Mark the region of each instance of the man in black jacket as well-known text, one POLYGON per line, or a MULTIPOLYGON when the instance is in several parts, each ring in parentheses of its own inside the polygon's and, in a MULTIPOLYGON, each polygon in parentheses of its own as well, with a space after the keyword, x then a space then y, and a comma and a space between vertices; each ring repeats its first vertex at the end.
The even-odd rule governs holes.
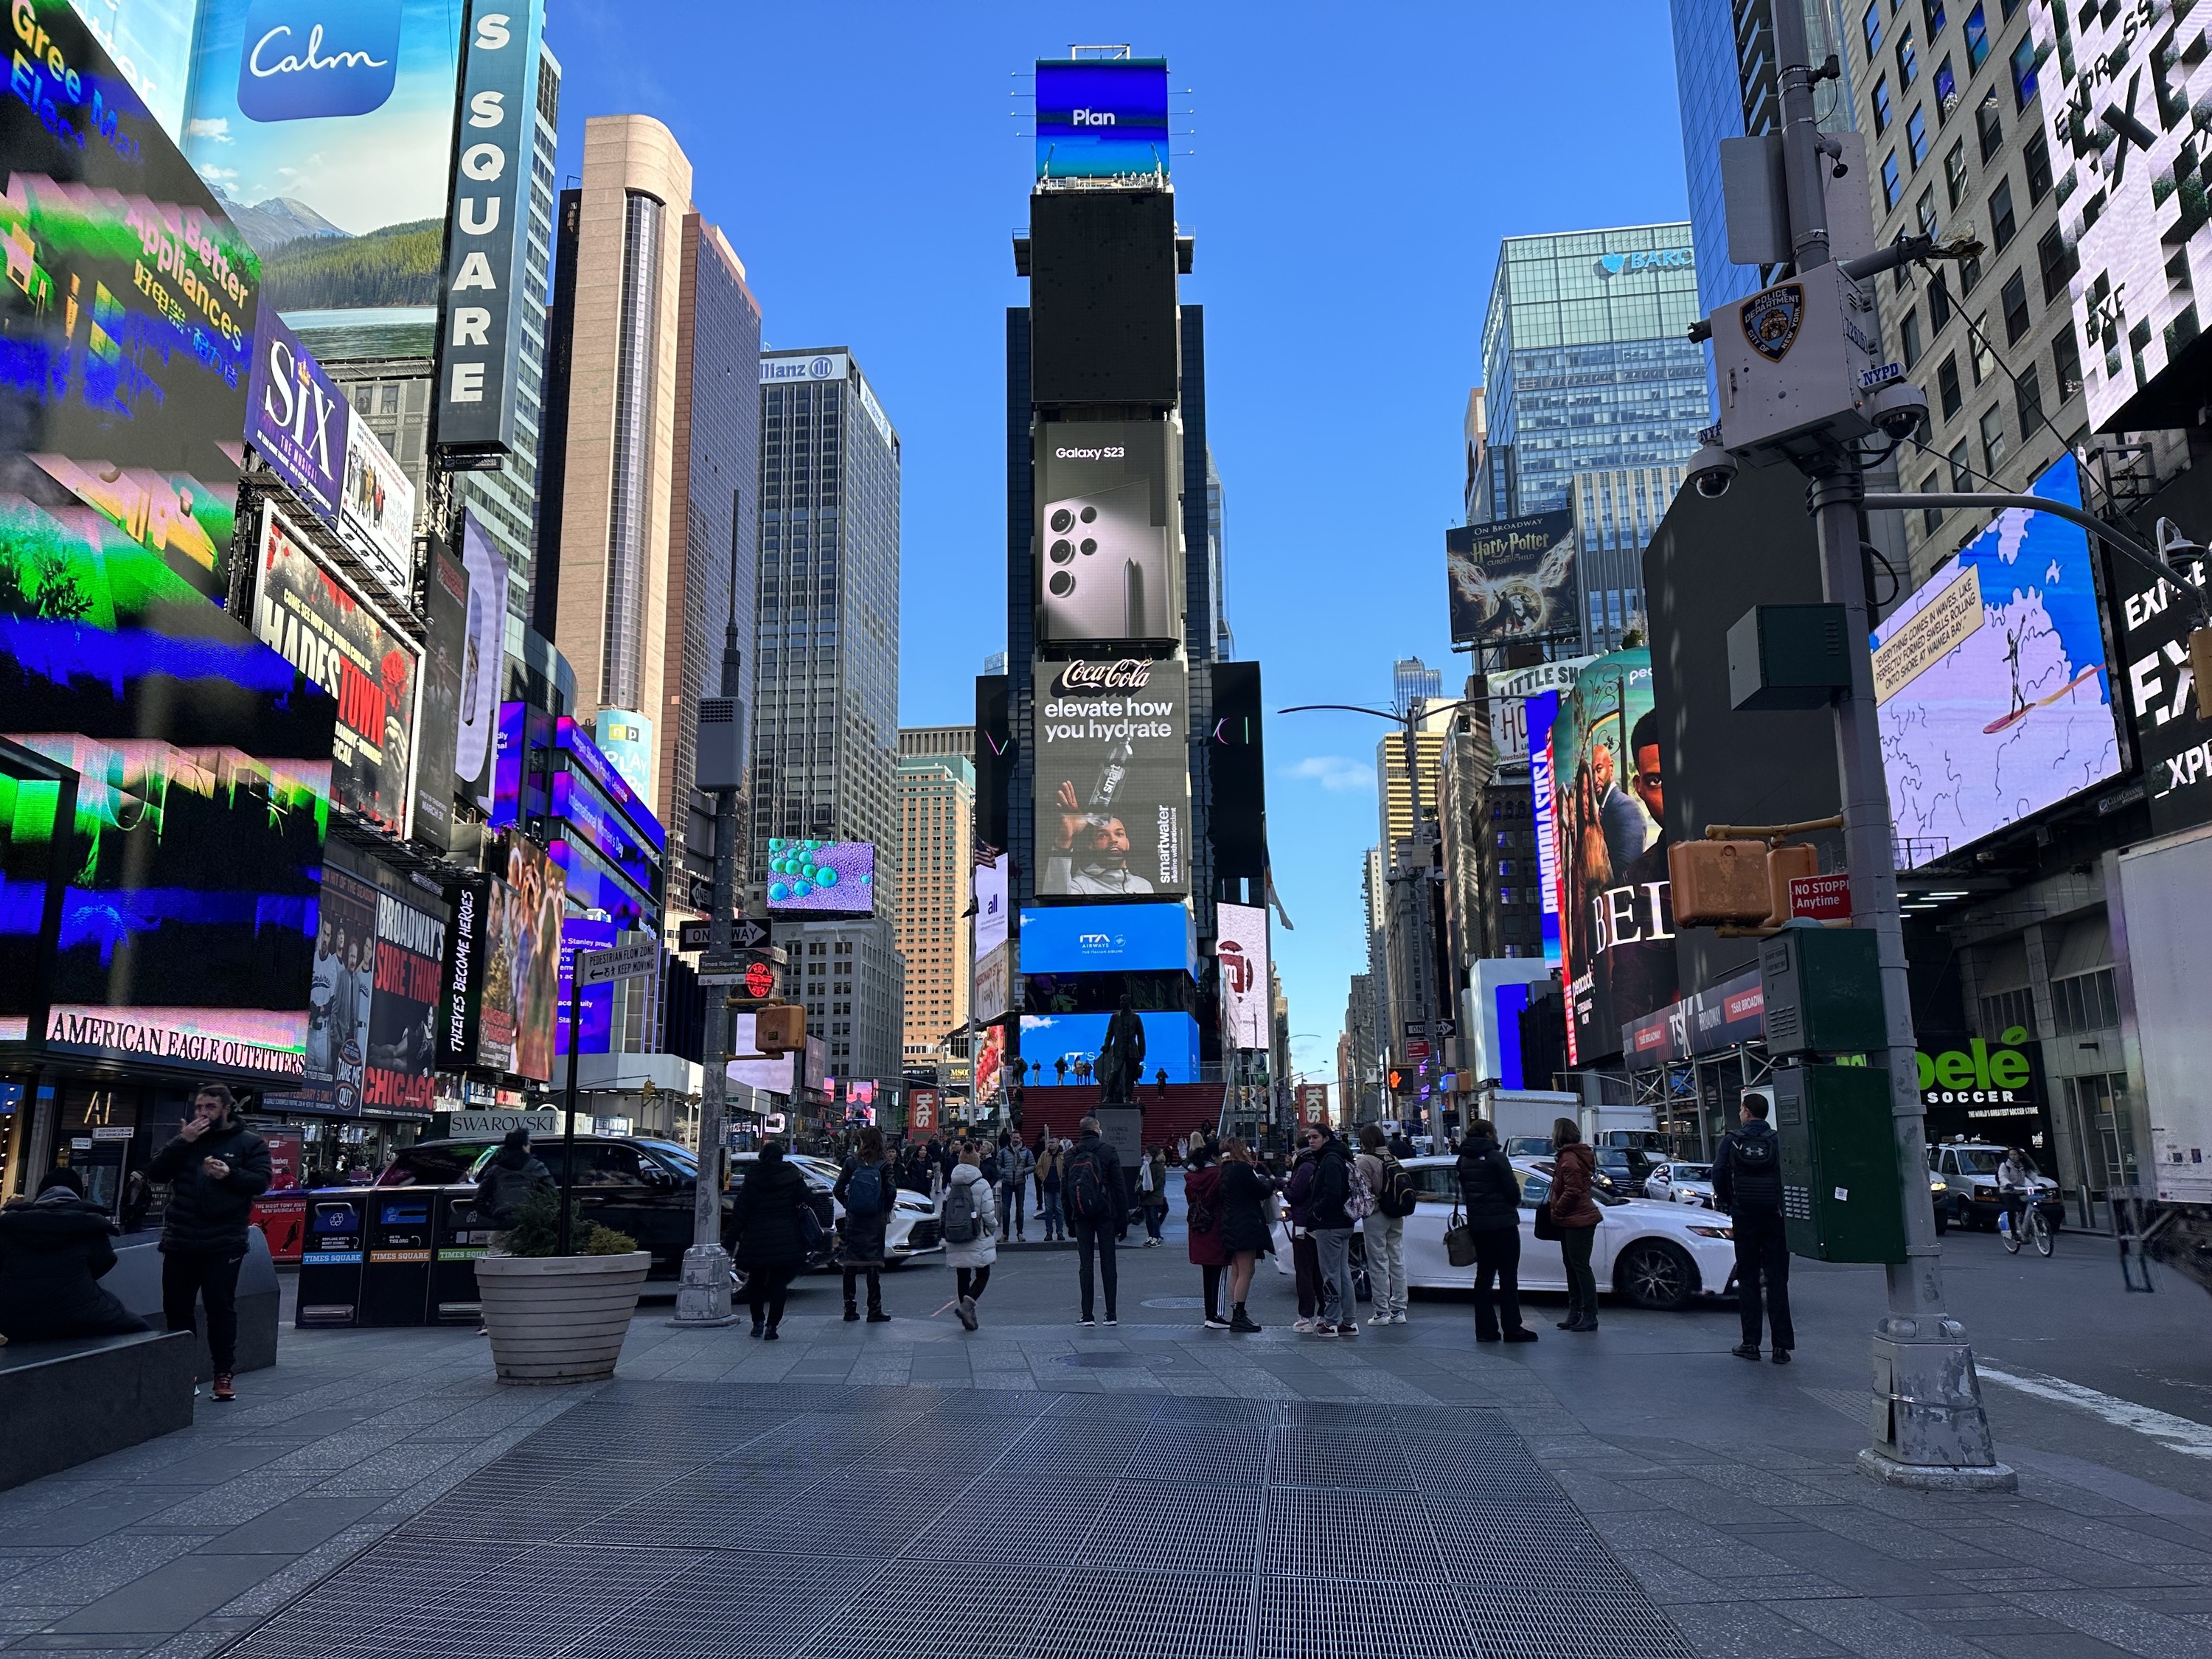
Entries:
POLYGON ((195 1331, 195 1304, 205 1301, 214 1400, 225 1402, 235 1399, 233 1377, 238 1325, 235 1302, 237 1277, 247 1245, 246 1233, 252 1201, 270 1186, 271 1169, 267 1145, 238 1122, 232 1091, 218 1083, 200 1086, 178 1136, 155 1153, 147 1170, 152 1181, 172 1182, 172 1197, 162 1222, 163 1296, 166 1322, 170 1331, 195 1331))
POLYGON ((1478 1119, 1471 1124, 1456 1168, 1465 1218, 1475 1247, 1474 1280, 1477 1341, 1534 1342, 1538 1334, 1522 1324, 1518 1298, 1517 1267, 1521 1247, 1519 1224, 1520 1178, 1498 1142, 1493 1124, 1478 1119))
POLYGON ((1352 1191, 1352 1158, 1346 1146, 1324 1122, 1308 1127, 1316 1154, 1315 1172, 1308 1198, 1309 1224, 1314 1237, 1321 1295, 1315 1334, 1350 1338, 1357 1334, 1354 1294, 1349 1270, 1349 1247, 1354 1224, 1346 1206, 1352 1191))
POLYGON ((516 1225, 520 1210, 535 1194, 558 1191, 547 1165, 532 1153, 529 1129, 519 1126, 507 1132, 498 1152, 477 1175, 477 1208, 499 1231, 510 1231, 516 1225))
POLYGON ((1118 1273, 1115 1238, 1126 1224, 1126 1190, 1118 1153, 1103 1140, 1097 1119, 1085 1115, 1079 1125, 1079 1139, 1065 1158, 1062 1198, 1079 1248, 1081 1324, 1094 1325, 1094 1255, 1097 1261, 1097 1278, 1103 1285, 1106 1325, 1117 1325, 1118 1273))
POLYGON ((1754 1362, 1759 1359, 1762 1311, 1771 1328, 1773 1364, 1790 1364, 1795 1340, 1788 1291, 1789 1252, 1783 1216, 1778 1138, 1768 1122, 1769 1100, 1764 1094, 1747 1092, 1741 1097, 1739 1127, 1723 1138, 1711 1171, 1717 1204, 1730 1215, 1735 1254, 1742 1341, 1731 1351, 1737 1356, 1754 1362))
POLYGON ((85 1200, 82 1179, 72 1169, 57 1168, 45 1176, 34 1200, 18 1200, 0 1210, 0 1338, 23 1341, 142 1332, 148 1327, 97 1281, 117 1265, 112 1242, 116 1228, 103 1208, 85 1200))

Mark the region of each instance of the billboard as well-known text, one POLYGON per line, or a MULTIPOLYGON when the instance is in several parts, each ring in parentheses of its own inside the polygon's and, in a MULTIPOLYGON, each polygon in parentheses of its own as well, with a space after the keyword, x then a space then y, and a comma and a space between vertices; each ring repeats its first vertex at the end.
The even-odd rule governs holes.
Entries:
POLYGON ((422 665, 414 823, 415 839, 442 853, 451 847, 468 614, 469 576, 465 568, 434 540, 426 585, 426 653, 422 665))
POLYGON ((526 273, 529 199, 538 76, 541 5, 526 2, 521 5, 472 9, 461 70, 462 128, 453 157, 441 289, 434 428, 438 447, 466 465, 493 465, 513 450, 522 313, 529 305, 526 273))
POLYGON ((1036 64, 1036 177, 1103 179, 1166 176, 1171 170, 1168 111, 1167 64, 1164 59, 1039 59, 1036 64))
POLYGON ((275 1109, 358 1115, 362 1109, 376 965, 376 889, 350 872, 331 861, 325 867, 311 987, 305 1069, 297 1086, 264 1099, 275 1109))
POLYGON ((1589 656, 1538 664, 1488 678, 1487 710, 1492 746, 1497 762, 1527 761, 1530 753, 1527 701, 1546 691, 1562 691, 1571 687, 1581 670, 1597 659, 1589 656))
POLYGON ((1042 868, 1035 890, 1040 896, 1184 896, 1188 893, 1190 791, 1186 741, 1188 672, 1181 660, 1123 659, 1115 661, 1036 662, 1033 684, 1037 686, 1035 833, 1042 868))
POLYGON ((325 569, 272 504, 265 504, 253 623, 261 641, 338 700, 337 734, 332 756, 331 799, 396 837, 408 836, 420 659, 412 644, 333 574, 325 569))
POLYGON ((453 890, 454 918, 448 946, 438 1042, 441 1066, 490 1070, 544 1082, 551 1077, 554 1011, 567 885, 562 871, 519 830, 508 830, 493 843, 492 869, 462 879, 453 890))
POLYGON ((569 757, 569 766, 586 774, 656 853, 665 849, 667 834, 642 795, 633 788, 628 778, 598 746, 589 733, 569 717, 562 716, 555 720, 552 746, 569 757))
POLYGON ((771 911, 803 911, 834 915, 872 915, 874 909, 874 847, 872 843, 770 838, 768 842, 767 902, 771 911))
MULTIPOLYGON (((1874 678, 1888 793, 1901 861, 1916 866, 1953 853, 2120 773, 2121 758, 2088 539, 2084 531, 2045 513, 2007 511, 1905 600, 1874 631, 1874 678)), ((2064 455, 2030 484, 2029 493, 2078 507, 2081 501, 2075 460, 2064 455)))
POLYGON ((411 599, 413 567, 414 488, 410 479, 365 421, 353 421, 348 425, 343 480, 336 529, 342 540, 359 554, 386 589, 404 605, 411 599))
POLYGON ((336 524, 344 485, 351 410, 343 392, 328 378, 315 358, 270 308, 258 319, 254 343, 245 436, 303 503, 327 523, 336 524))
POLYGON ((731 1039, 732 1053, 756 1057, 733 1060, 726 1066, 726 1079, 732 1083, 741 1083, 759 1091, 787 1097, 796 1092, 794 1084, 797 1056, 788 1054, 772 1057, 758 1056, 756 1046, 756 1014, 749 1011, 732 1011, 731 1039))
POLYGON ((441 906, 435 913, 426 906, 434 902, 380 890, 377 895, 374 1000, 368 1025, 364 1108, 370 1114, 388 1116, 428 1115, 436 1097, 434 1024, 440 1006, 447 922, 441 906))
POLYGON ((1451 637, 1455 644, 1498 645, 1571 635, 1580 632, 1576 599, 1574 514, 1560 510, 1447 530, 1446 544, 1451 637))
POLYGON ((68 770, 15 744, 0 742, 0 1042, 25 1042, 34 1027, 43 1030, 47 1000, 51 945, 58 935, 66 890, 67 859, 75 811, 76 777, 68 770))
MULTIPOLYGON (((1109 1013, 1024 1014, 1021 1018, 1021 1053, 1030 1067, 1029 1077, 1049 1087, 1060 1079, 1054 1062, 1065 1058, 1072 1078, 1077 1060, 1093 1066, 1103 1044, 1109 1013)), ((1146 1040, 1140 1077, 1146 1086, 1154 1085, 1158 1072, 1165 1070, 1169 1083, 1199 1082, 1199 1028, 1195 1018, 1187 1013, 1140 1011, 1139 1017, 1146 1040)))
POLYGON ((234 477, 241 448, 262 274, 258 258, 65 0, 15 0, 11 14, 18 38, 12 95, 0 101, 0 158, 5 158, 0 229, 10 284, 5 313, 9 369, 0 389, 0 428, 7 448, 117 468, 143 467, 220 479, 234 477), (43 43, 32 58, 23 54, 34 36, 43 43))
POLYGON ((973 892, 977 908, 974 933, 974 951, 978 962, 1008 943, 1010 915, 1008 879, 1011 860, 1003 855, 995 860, 977 862, 973 872, 973 892))
POLYGON ((1618 1052, 1623 1025, 1677 1000, 1678 988, 1663 816, 1663 772, 1650 652, 1642 648, 1605 655, 1583 671, 1562 702, 1549 735, 1553 783, 1555 854, 1562 886, 1563 975, 1569 1002, 1568 1035, 1570 1062, 1581 1065, 1618 1052))
MULTIPOLYGON (((2154 834, 2162 836, 2212 820, 2212 725, 2197 715, 2187 643, 2193 620, 2168 578, 2148 576, 2139 565, 2113 555, 2110 590, 2121 597, 2114 610, 2130 716, 2154 834)), ((2212 571, 2212 561, 2169 555, 2169 562, 2201 592, 2212 571)))
POLYGON ((1012 945, 1003 942, 974 964, 972 1017, 979 1022, 996 1019, 1011 1007, 1012 971, 1012 945))
POLYGON ((1561 961, 1561 885, 1553 734, 1557 720, 1561 693, 1549 690, 1526 699, 1523 714, 1528 755, 1534 830, 1539 875, 1540 930, 1546 963, 1556 965, 1561 961))
POLYGON ((1036 441, 1037 524, 1035 541, 1040 610, 1038 639, 1048 643, 1176 639, 1181 635, 1182 605, 1176 477, 1169 425, 1158 422, 1040 422, 1036 441))
POLYGON ((1190 910, 1182 903, 1079 905, 1024 908, 1021 913, 1020 943, 1024 972, 1036 974, 1138 971, 1157 969, 1194 971, 1196 962, 1194 925, 1190 910))
POLYGON ((644 714, 630 710, 603 708, 593 715, 591 736, 600 751, 640 799, 652 798, 652 775, 655 759, 653 721, 644 714))
POLYGON ((173 143, 182 138, 193 33, 200 0, 74 0, 75 9, 173 143))
POLYGON ((460 556, 469 580, 461 699, 455 768, 459 781, 484 805, 489 805, 490 770, 500 709, 506 614, 507 566, 495 552, 474 509, 464 508, 460 556))
POLYGON ((1266 908, 1224 903, 1217 906, 1218 940, 1216 947, 1225 1046, 1239 1049, 1265 1049, 1270 1046, 1273 1024, 1271 1004, 1268 919, 1266 908))
MULTIPOLYGON (((571 915, 562 921, 553 1053, 564 1057, 568 1053, 570 1007, 575 955, 613 948, 622 927, 614 921, 595 921, 571 915)), ((579 1054, 611 1053, 615 984, 605 982, 584 988, 576 1011, 579 1054)))

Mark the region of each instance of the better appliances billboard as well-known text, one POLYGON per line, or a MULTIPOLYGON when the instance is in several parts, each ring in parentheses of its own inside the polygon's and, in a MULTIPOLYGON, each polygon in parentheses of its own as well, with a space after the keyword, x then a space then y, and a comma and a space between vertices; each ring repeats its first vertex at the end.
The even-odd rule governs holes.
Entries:
POLYGON ((1112 641, 1175 641, 1181 635, 1182 603, 1179 519, 1170 427, 1165 422, 1042 422, 1038 429, 1036 462, 1037 527, 1035 544, 1040 599, 1040 640, 1052 644, 1112 641))
POLYGON ((1574 514, 1562 510, 1447 530, 1446 544, 1451 635, 1454 643, 1483 646, 1549 639, 1577 634, 1581 629, 1576 602, 1574 514))
POLYGON ((1115 661, 1036 662, 1035 838, 1042 866, 1036 889, 1039 896, 1182 896, 1188 895, 1190 797, 1186 742, 1188 672, 1179 660, 1123 659, 1115 661))
POLYGON ((1040 178, 1164 178, 1171 171, 1166 60, 1127 58, 1110 60, 1039 59, 1036 64, 1036 177, 1040 178))
POLYGON ((1268 920, 1266 908, 1225 904, 1217 906, 1218 934, 1216 950, 1226 1044, 1237 1049, 1264 1049, 1269 1048, 1273 1026, 1270 986, 1268 920))
MULTIPOLYGON (((1955 852, 2033 813, 2118 775, 2121 760, 2088 541, 2085 532, 2048 514, 2010 510, 1936 573, 1874 632, 1874 679, 1894 833, 1913 865, 1955 852)), ((2031 483, 2029 493, 2078 506, 2081 499, 2075 459, 2064 456, 2031 483)))

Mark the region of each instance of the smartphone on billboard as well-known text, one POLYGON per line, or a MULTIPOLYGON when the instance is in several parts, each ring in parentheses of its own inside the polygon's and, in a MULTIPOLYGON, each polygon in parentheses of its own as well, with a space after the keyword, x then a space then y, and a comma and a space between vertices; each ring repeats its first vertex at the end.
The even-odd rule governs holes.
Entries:
POLYGON ((1036 545, 1042 640, 1051 642, 1175 639, 1180 631, 1175 572, 1176 524, 1167 463, 1167 427, 1158 422, 1054 422, 1041 432, 1041 509, 1036 545))

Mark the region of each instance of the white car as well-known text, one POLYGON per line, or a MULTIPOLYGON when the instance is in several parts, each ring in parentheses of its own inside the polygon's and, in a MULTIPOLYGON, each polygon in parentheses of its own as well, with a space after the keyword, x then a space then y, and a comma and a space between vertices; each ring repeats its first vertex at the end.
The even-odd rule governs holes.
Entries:
MULTIPOLYGON (((1599 1287, 1638 1307, 1666 1310, 1686 1309, 1698 1298, 1732 1293, 1735 1263, 1732 1234, 1727 1216, 1676 1203, 1597 1196, 1603 1216, 1594 1243, 1592 1267, 1599 1287)), ((1472 1289, 1474 1267, 1452 1267, 1443 1242, 1459 1200, 1455 1159, 1443 1155, 1404 1160, 1418 1198, 1415 1213, 1405 1220, 1405 1265, 1409 1287, 1434 1289, 1472 1289)), ((1550 1175, 1537 1160, 1515 1159, 1512 1164, 1522 1177, 1519 1285, 1522 1289, 1565 1291, 1567 1287, 1560 1245, 1534 1237, 1534 1206, 1549 1194, 1550 1175)), ((1287 1237, 1279 1224, 1276 1240, 1277 1271, 1293 1273, 1287 1237)))
POLYGON ((1671 1159, 1656 1166, 1646 1178, 1644 1196, 1650 1200, 1680 1202, 1713 1210, 1716 1206, 1710 1164, 1671 1159))
MULTIPOLYGON (((885 1227, 886 1265, 895 1268, 916 1255, 943 1249, 935 1207, 926 1195, 902 1188, 896 1191, 891 1215, 885 1227)), ((829 1191, 835 1188, 842 1167, 831 1159, 811 1154, 790 1154, 787 1160, 799 1168, 816 1190, 829 1191)), ((832 1209, 835 1218, 842 1223, 843 1210, 832 1195, 832 1209)), ((738 1154, 738 1161, 750 1161, 753 1154, 738 1154)))

